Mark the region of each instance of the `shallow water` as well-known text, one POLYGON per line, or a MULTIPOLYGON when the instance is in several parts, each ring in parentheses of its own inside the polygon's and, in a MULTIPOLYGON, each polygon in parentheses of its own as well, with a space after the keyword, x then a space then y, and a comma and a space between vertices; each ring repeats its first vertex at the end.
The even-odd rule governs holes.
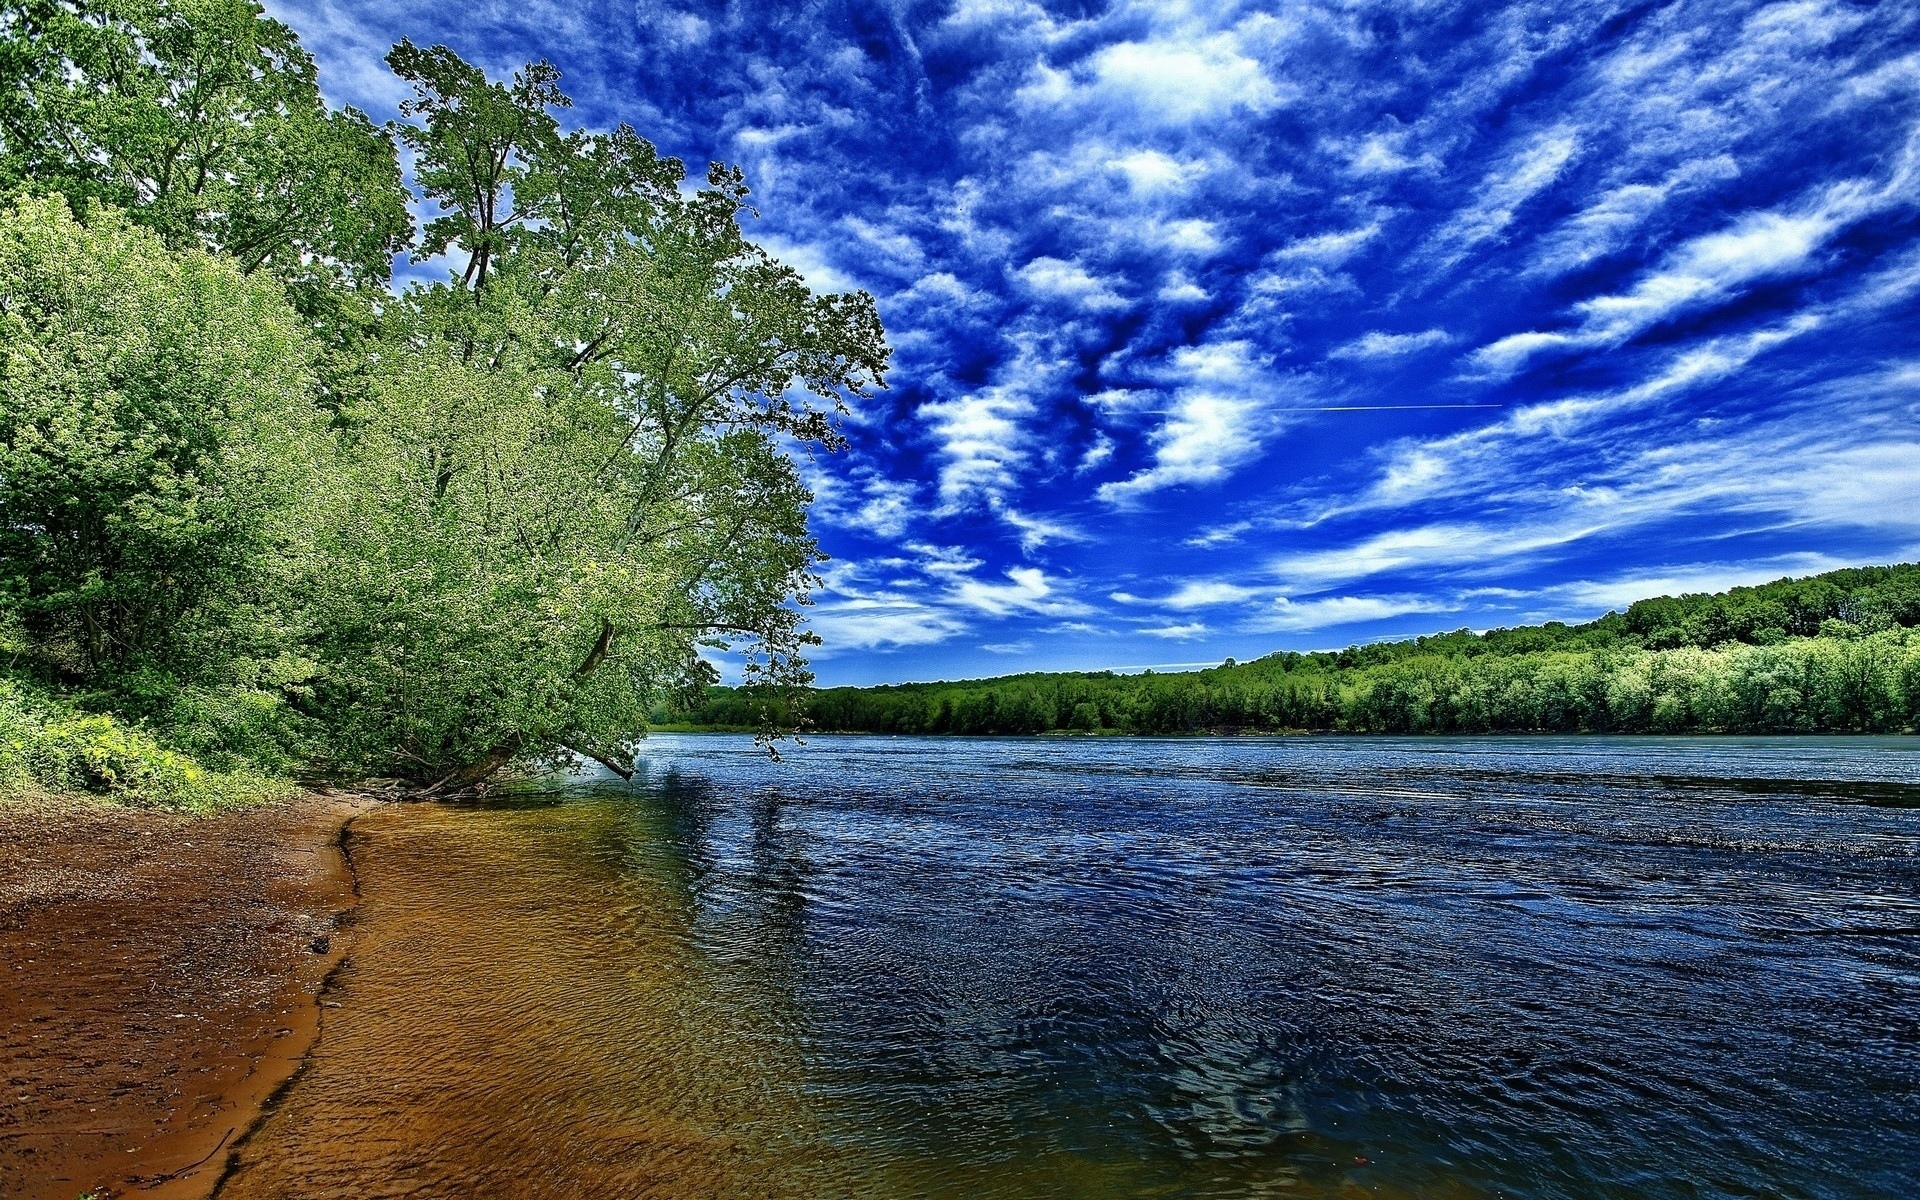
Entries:
POLYGON ((1508 739, 964 740, 820 737, 771 765, 743 737, 652 738, 633 784, 598 777, 484 809, 390 806, 359 819, 353 845, 365 895, 357 944, 312 1067, 242 1153, 223 1196, 927 1196, 1897 1197, 1920 1181, 1920 745, 1911 739, 1508 739))

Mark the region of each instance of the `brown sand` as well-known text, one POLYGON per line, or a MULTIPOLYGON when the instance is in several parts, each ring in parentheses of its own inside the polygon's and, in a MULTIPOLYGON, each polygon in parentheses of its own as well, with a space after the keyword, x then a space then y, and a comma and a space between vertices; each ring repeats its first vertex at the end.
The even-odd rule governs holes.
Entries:
POLYGON ((346 823, 368 802, 351 797, 310 797, 219 817, 194 817, 66 800, 0 803, 0 1193, 7 1200, 73 1200, 84 1193, 173 1200, 210 1194, 232 1147, 252 1125, 267 1100, 290 1081, 318 1035, 322 986, 343 956, 355 888, 340 844, 346 823))
POLYGON ((776 1004, 722 971, 695 945, 690 900, 671 872, 637 865, 654 842, 633 823, 653 819, 624 806, 474 809, 432 804, 389 804, 354 821, 351 846, 362 894, 352 955, 327 993, 326 1030, 297 1081, 236 1149, 218 1200, 757 1200, 910 1193, 851 1186, 789 1077, 799 1056, 780 1030, 757 1020, 776 1004))

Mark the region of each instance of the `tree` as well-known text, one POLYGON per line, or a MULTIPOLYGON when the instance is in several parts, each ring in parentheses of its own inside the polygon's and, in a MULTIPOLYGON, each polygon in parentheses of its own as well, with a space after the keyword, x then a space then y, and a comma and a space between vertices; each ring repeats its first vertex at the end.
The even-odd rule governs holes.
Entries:
POLYGON ((97 688, 123 687, 141 670, 203 678, 237 656, 263 653, 248 641, 241 609, 273 599, 263 563, 280 557, 308 522, 296 515, 311 494, 326 434, 312 402, 312 346, 278 284, 199 251, 175 252, 116 212, 95 207, 84 226, 57 197, 21 200, 0 214, 0 609, 10 610, 29 637, 31 660, 47 676, 97 688))
POLYGON ((610 133, 561 132, 546 110, 566 105, 551 68, 537 63, 504 87, 439 46, 423 51, 402 42, 389 61, 416 89, 404 131, 423 188, 451 214, 429 225, 422 254, 459 250, 467 260, 450 282, 413 290, 388 308, 356 402, 341 411, 348 437, 326 568, 313 579, 326 681, 316 702, 336 737, 340 769, 394 773, 438 791, 476 785, 508 762, 574 749, 625 770, 623 750, 663 690, 703 687, 713 678, 697 651, 726 645, 746 654, 748 682, 779 687, 806 682, 801 612, 820 554, 804 523, 809 497, 789 456, 792 446, 837 444, 831 415, 882 382, 888 354, 870 296, 818 295, 743 235, 747 190, 738 172, 715 165, 697 194, 681 194, 683 168, 625 126, 610 133))
POLYGON ((399 126, 398 135, 418 156, 415 175, 421 191, 447 211, 425 226, 421 254, 431 257, 457 245, 469 254, 462 282, 466 287, 485 287, 490 263, 509 248, 512 232, 540 216, 552 187, 524 188, 532 171, 551 182, 562 138, 548 109, 572 105, 558 86, 559 72, 545 61, 530 64, 515 76, 511 86, 495 83, 444 45, 421 50, 404 38, 386 57, 390 68, 416 90, 400 107, 402 115, 419 119, 417 124, 399 126))
POLYGON ((318 94, 314 64, 288 27, 265 16, 254 0, 25 0, 0 7, 0 186, 63 194, 83 217, 90 200, 125 209, 175 249, 194 247, 227 254, 245 271, 265 270, 285 283, 303 311, 324 316, 341 304, 340 292, 383 287, 395 256, 412 238, 412 225, 392 139, 354 109, 330 110, 318 94))

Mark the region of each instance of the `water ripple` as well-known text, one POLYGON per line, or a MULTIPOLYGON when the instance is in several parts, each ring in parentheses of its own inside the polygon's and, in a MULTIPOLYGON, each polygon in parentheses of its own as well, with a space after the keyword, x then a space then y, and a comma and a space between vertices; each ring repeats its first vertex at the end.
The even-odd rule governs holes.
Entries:
MULTIPOLYGON (((1304 739, 1075 741, 818 738, 769 765, 744 738, 655 737, 634 783, 582 779, 555 809, 478 809, 390 835, 427 837, 460 871, 391 905, 461 904, 489 920, 494 941, 464 952, 482 975, 503 952, 522 957, 499 1016, 512 1039, 567 1062, 566 1087, 521 1063, 509 1072, 524 1091, 475 1145, 519 1163, 519 1194, 725 1195, 746 1176, 763 1195, 982 1197, 1064 1196, 1899 1197, 1920 1171, 1920 753, 1905 739, 1304 739), (618 1151, 620 1137, 680 1165, 665 1177, 618 1151)), ((376 1126, 345 1082, 305 1128, 376 1126)), ((422 951, 414 966, 370 956, 364 996, 386 960, 398 995, 445 960, 422 951)), ((397 1003, 381 1019, 383 1036, 400 1038, 409 1013, 397 1003)), ((369 1068, 341 1050, 340 1079, 369 1068)))

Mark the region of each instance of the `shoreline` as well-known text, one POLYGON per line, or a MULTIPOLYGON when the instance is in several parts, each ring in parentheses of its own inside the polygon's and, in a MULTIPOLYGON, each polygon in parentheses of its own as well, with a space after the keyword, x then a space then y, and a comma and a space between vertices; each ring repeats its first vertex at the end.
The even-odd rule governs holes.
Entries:
POLYGON ((12 970, 0 1002, 0 1079, 8 1087, 0 1111, 0 1194, 24 1200, 63 1200, 136 1194, 160 1200, 199 1200, 217 1191, 237 1151, 298 1075, 323 1033, 325 993, 349 955, 359 893, 350 853, 351 822, 377 801, 354 794, 308 794, 286 801, 213 816, 161 812, 64 797, 0 804, 0 950, 12 970))

